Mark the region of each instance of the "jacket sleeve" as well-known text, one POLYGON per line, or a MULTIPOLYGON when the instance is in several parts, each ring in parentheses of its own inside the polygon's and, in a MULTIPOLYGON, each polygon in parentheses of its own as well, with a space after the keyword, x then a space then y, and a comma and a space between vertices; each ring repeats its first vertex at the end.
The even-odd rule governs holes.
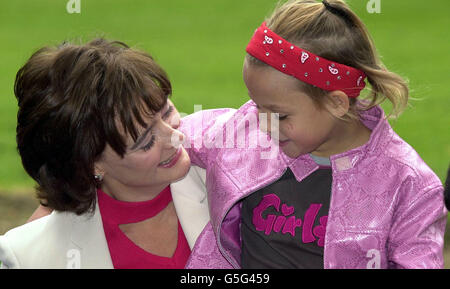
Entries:
POLYGON ((0 269, 18 269, 20 268, 19 263, 14 253, 9 244, 9 242, 6 236, 0 236, 0 269))
POLYGON ((217 147, 215 141, 223 138, 216 138, 220 133, 224 133, 222 128, 226 122, 233 114, 236 110, 234 109, 225 108, 221 109, 202 110, 182 118, 179 129, 185 136, 185 139, 183 145, 191 159, 191 163, 202 168, 207 168, 207 165, 217 147))
POLYGON ((232 265, 227 261, 221 253, 218 247, 217 240, 213 231, 212 226, 209 221, 200 235, 197 240, 190 256, 187 262, 185 269, 233 269, 232 265))
MULTIPOLYGON (((444 264, 443 255, 443 249, 445 228, 447 219, 447 212, 444 206, 443 193, 443 187, 439 184, 433 186, 429 186, 415 194, 416 198, 409 202, 399 205, 398 213, 391 228, 390 238, 388 246, 389 259, 391 267, 398 268, 443 268, 444 264)), ((414 186, 405 186, 404 190, 410 190, 405 194, 409 197, 414 190, 414 186)))

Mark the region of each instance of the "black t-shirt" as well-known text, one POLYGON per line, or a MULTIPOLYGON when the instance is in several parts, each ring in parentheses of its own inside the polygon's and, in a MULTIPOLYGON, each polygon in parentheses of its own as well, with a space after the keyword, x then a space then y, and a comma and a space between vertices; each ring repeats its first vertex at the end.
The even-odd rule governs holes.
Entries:
POLYGON ((242 243, 241 264, 242 268, 323 268, 323 256, 324 240, 331 193, 332 177, 331 167, 321 167, 299 183, 290 169, 276 182, 255 192, 243 200, 242 207, 242 214, 241 233, 242 243))

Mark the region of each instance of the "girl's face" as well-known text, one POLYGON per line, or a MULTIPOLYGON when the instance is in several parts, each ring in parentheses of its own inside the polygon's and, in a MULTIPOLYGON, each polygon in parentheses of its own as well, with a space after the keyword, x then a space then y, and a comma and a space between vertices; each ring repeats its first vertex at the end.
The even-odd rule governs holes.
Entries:
POLYGON ((96 164, 96 173, 103 174, 102 189, 109 194, 120 194, 120 199, 127 201, 138 201, 148 199, 150 194, 158 193, 171 183, 184 177, 188 171, 190 166, 190 160, 188 154, 181 145, 173 144, 171 140, 182 140, 183 134, 178 129, 180 122, 180 115, 170 100, 168 100, 164 108, 150 119, 147 128, 143 129, 135 143, 130 136, 127 142, 127 150, 122 159, 108 144, 100 160, 96 164))
MULTIPOLYGON (((328 143, 332 131, 336 124, 336 120, 331 113, 324 109, 319 109, 313 102, 313 100, 299 89, 299 81, 293 77, 284 74, 269 66, 264 66, 252 65, 245 60, 243 70, 243 76, 250 98, 256 103, 260 113, 279 113, 279 141, 280 147, 285 154, 291 158, 295 158, 302 154, 311 153, 320 156, 330 156, 326 154, 330 149, 328 143)), ((271 117, 268 114, 267 118, 270 122, 271 117)), ((270 123, 266 126, 270 129, 270 123)))

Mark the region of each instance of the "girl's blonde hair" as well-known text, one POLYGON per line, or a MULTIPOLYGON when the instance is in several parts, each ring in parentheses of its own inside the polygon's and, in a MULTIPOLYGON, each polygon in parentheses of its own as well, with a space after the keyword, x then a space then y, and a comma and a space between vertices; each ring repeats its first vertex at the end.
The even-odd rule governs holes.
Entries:
MULTIPOLYGON (((396 117, 407 107, 409 91, 406 81, 400 76, 387 70, 381 61, 367 29, 363 23, 343 0, 328 0, 327 5, 313 0, 292 0, 283 4, 279 4, 273 13, 266 21, 266 25, 274 32, 288 41, 302 48, 327 59, 359 69, 365 72, 371 87, 370 93, 365 98, 369 101, 363 102, 357 102, 354 98, 350 99, 351 106, 349 111, 344 119, 358 119, 359 111, 369 109, 387 99, 392 103, 391 115, 396 117)), ((318 106, 322 107, 329 92, 303 82, 299 81, 300 88, 313 98, 318 106)), ((247 54, 247 61, 253 64, 262 65, 266 64, 247 54)))

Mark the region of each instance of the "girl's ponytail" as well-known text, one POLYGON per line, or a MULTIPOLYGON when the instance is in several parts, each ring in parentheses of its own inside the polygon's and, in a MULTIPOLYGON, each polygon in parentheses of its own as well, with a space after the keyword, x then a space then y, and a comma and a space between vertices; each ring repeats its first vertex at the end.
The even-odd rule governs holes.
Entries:
MULTIPOLYGON (((407 81, 397 74, 388 70, 381 62, 372 39, 365 25, 343 0, 328 0, 321 2, 310 0, 290 0, 278 6, 266 22, 268 27, 277 34, 300 47, 324 58, 356 68, 365 72, 372 89, 364 98, 368 102, 361 102, 351 101, 351 106, 346 118, 351 119, 358 118, 358 111, 368 109, 383 102, 387 99, 392 103, 392 110, 388 115, 396 117, 406 108, 409 96, 407 81)), ((322 106, 328 92, 302 82, 302 89, 312 97, 320 107, 322 106)), ((251 63, 261 63, 247 56, 251 63)))
POLYGON ((397 74, 389 71, 384 66, 376 67, 366 66, 360 68, 366 73, 369 84, 371 85, 371 90, 367 98, 370 102, 367 109, 379 104, 388 99, 392 105, 392 109, 389 115, 394 118, 399 116, 401 114, 408 104, 409 92, 407 81, 397 74))

